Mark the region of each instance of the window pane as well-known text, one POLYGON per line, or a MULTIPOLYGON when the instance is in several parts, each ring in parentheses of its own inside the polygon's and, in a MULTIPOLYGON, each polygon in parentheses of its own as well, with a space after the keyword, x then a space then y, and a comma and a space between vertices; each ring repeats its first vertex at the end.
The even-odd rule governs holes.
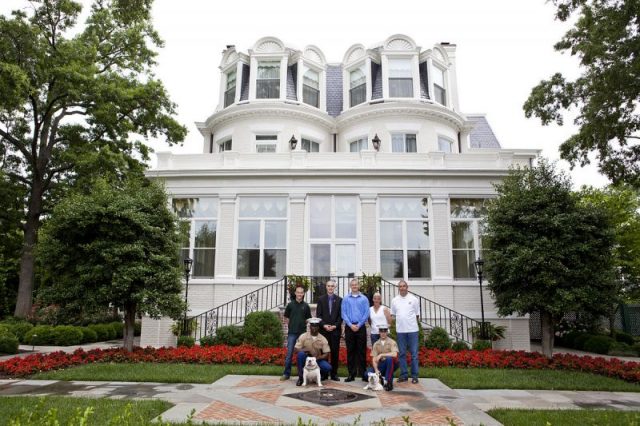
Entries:
POLYGON ((487 205, 488 200, 484 199, 450 199, 451 218, 479 218, 487 216, 487 205))
POLYGON ((311 140, 303 138, 301 141, 302 145, 302 149, 308 152, 319 152, 319 143, 311 141, 311 140))
POLYGON ((231 89, 235 89, 236 85, 236 71, 232 71, 228 73, 227 74, 227 87, 226 85, 227 90, 231 89))
POLYGON ((225 91, 224 98, 224 106, 226 107, 234 103, 235 101, 235 87, 234 87, 225 91))
POLYGON ((366 150, 368 141, 366 138, 362 138, 357 140, 350 143, 350 152, 359 152, 362 150, 366 150))
POLYGON ((256 140, 259 141, 277 141, 277 135, 256 135, 256 140))
POLYGON ((380 209, 380 218, 424 218, 428 217, 428 202, 427 198, 417 197, 383 197, 379 199, 380 209))
POLYGON ((238 248, 260 248, 260 221, 248 221, 244 220, 239 222, 238 241, 238 248))
POLYGON ((265 221, 265 235, 264 240, 265 248, 273 248, 286 249, 286 221, 265 221))
POLYGON ((435 101, 441 104, 446 106, 446 90, 440 86, 434 85, 434 95, 435 101))
POLYGON ((271 278, 280 277, 284 276, 286 272, 286 250, 281 249, 279 250, 273 249, 264 250, 264 262, 263 277, 267 278, 271 278))
POLYGON ((182 218, 195 217, 217 217, 218 199, 214 197, 202 197, 198 198, 177 198, 172 200, 174 210, 178 216, 182 218))
POLYGON ((310 252, 311 258, 311 275, 316 276, 330 276, 331 258, 331 246, 328 244, 312 244, 310 252))
POLYGON ((256 145, 256 152, 259 153, 275 153, 276 151, 276 145, 274 144, 260 144, 256 145))
POLYGON ((338 276, 347 276, 351 273, 355 274, 356 268, 356 252, 355 245, 344 245, 340 244, 336 246, 336 272, 338 276))
POLYGON ((193 277, 214 277, 215 255, 215 249, 194 249, 193 270, 193 277))
POLYGON ((430 278, 430 252, 427 250, 410 250, 407 252, 408 270, 408 278, 430 278))
POLYGON ((318 90, 320 86, 319 81, 319 73, 313 70, 307 70, 304 75, 303 78, 303 84, 310 87, 311 88, 318 90))
POLYGON ((451 222, 452 230, 452 249, 474 249, 474 241, 473 236, 472 227, 470 222, 451 222))
POLYGON ((303 87, 303 102, 309 105, 313 106, 317 108, 319 107, 319 90, 310 87, 305 84, 303 87))
POLYGON ((279 81, 280 75, 280 61, 262 61, 258 65, 257 79, 278 79, 279 81))
POLYGON ((355 197, 351 197, 335 196, 335 221, 336 225, 335 234, 336 238, 355 238, 356 236, 357 210, 355 197))
POLYGON ((413 97, 413 82, 411 78, 389 78, 389 97, 413 97))
POLYGON ((417 152, 416 135, 414 134, 407 134, 405 135, 406 145, 406 152, 417 152))
POLYGON ((178 222, 178 232, 180 236, 180 246, 189 248, 190 244, 190 233, 191 221, 187 221, 183 220, 178 222))
POLYGON ((179 264, 181 269, 182 269, 184 264, 184 260, 189 257, 189 248, 184 248, 180 250, 179 257, 179 264))
POLYGON ((475 269, 474 265, 475 257, 474 259, 475 251, 473 250, 453 250, 453 266, 454 278, 459 279, 475 279, 475 269))
POLYGON ((403 254, 402 250, 385 250, 380 252, 381 260, 381 273, 383 277, 387 279, 392 278, 401 278, 404 276, 403 271, 403 254))
POLYGON ((449 139, 442 137, 438 137, 438 150, 444 152, 452 152, 452 143, 449 139))
POLYGON ((380 221, 380 247, 383 249, 402 249, 402 221, 380 221))
POLYGON ((352 89, 362 85, 366 85, 366 75, 363 69, 360 68, 355 70, 350 73, 350 88, 352 89))
POLYGON ((331 197, 313 196, 315 197, 310 197, 310 238, 331 238, 331 197))
POLYGON ((264 218, 274 217, 287 218, 287 211, 288 199, 284 197, 241 197, 240 201, 239 212, 240 217, 251 217, 264 218))
POLYGON ((388 59, 389 77, 391 78, 412 78, 412 68, 411 59, 388 59))
POLYGON ((407 228, 407 248, 412 249, 430 249, 429 236, 429 226, 428 222, 409 221, 408 220, 406 224, 407 228))
POLYGON ((366 87, 365 83, 350 89, 350 106, 352 107, 359 104, 364 103, 366 99, 366 87))
POLYGON ((395 133, 393 134, 392 135, 392 152, 404 152, 404 134, 395 133))
POLYGON ((263 80, 256 80, 256 97, 259 99, 275 99, 279 98, 279 89, 280 83, 279 79, 263 80))
POLYGON ((260 250, 256 249, 251 250, 243 249, 238 249, 237 266, 237 277, 242 278, 258 278, 259 272, 260 250))
POLYGON ((195 221, 195 247, 203 247, 214 248, 216 244, 216 221, 195 221))
POLYGON ((442 88, 446 87, 445 86, 444 79, 444 72, 445 71, 435 66, 431 69, 433 69, 433 82, 442 88))

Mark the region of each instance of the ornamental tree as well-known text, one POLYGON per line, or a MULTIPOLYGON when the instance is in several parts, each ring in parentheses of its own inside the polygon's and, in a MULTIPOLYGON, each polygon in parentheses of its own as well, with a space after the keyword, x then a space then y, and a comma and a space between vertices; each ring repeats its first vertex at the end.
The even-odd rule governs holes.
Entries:
POLYGON ((153 317, 164 315, 177 319, 184 310, 184 303, 181 296, 181 271, 179 267, 179 237, 175 216, 169 209, 165 192, 158 184, 144 180, 129 181, 123 189, 115 189, 106 182, 99 179, 90 194, 75 193, 62 200, 55 208, 43 228, 38 253, 47 276, 40 296, 47 302, 67 305, 67 309, 80 308, 91 309, 110 305, 123 310, 125 315, 124 345, 127 350, 132 350, 136 313, 145 313, 153 317))
POLYGON ((598 206, 581 203, 579 197, 572 192, 570 179, 545 160, 540 160, 536 167, 512 169, 502 183, 496 185, 498 197, 489 204, 486 226, 486 270, 489 282, 488 287, 494 296, 499 315, 523 315, 538 311, 542 320, 542 348, 545 355, 552 356, 555 326, 567 311, 585 311, 597 314, 605 314, 616 291, 611 251, 614 243, 614 233, 606 213, 598 206))
POLYGON ((134 157, 147 158, 148 150, 141 142, 142 137, 164 137, 169 144, 182 141, 187 131, 172 118, 175 108, 162 84, 152 73, 156 53, 153 49, 163 44, 151 23, 151 0, 96 0, 84 26, 76 28, 82 5, 71 0, 32 0, 31 12, 15 11, 11 17, 0 16, 0 138, 7 161, 3 164, 4 172, 23 185, 24 197, 23 237, 20 263, 19 284, 15 315, 24 318, 30 311, 34 286, 34 254, 41 218, 60 194, 56 192, 61 182, 76 180, 83 169, 96 171, 92 165, 101 164, 100 170, 113 170, 116 175, 131 168, 141 168, 134 157))
POLYGON ((572 164, 589 165, 589 154, 593 151, 597 154, 600 170, 615 183, 627 183, 640 188, 640 107, 640 54, 640 0, 552 0, 557 7, 556 18, 562 21, 575 20, 575 24, 554 47, 556 51, 567 52, 579 59, 581 75, 574 80, 568 80, 560 73, 555 74, 532 89, 531 93, 524 105, 525 115, 538 117, 544 125, 554 122, 562 126, 565 113, 570 110, 576 115, 574 122, 578 127, 578 131, 563 142, 560 148, 561 157, 572 164))

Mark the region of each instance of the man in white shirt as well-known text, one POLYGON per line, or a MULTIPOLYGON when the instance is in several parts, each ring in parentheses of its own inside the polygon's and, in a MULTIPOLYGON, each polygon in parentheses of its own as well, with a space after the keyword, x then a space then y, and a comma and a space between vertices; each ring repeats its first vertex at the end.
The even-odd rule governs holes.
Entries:
POLYGON ((405 382, 408 380, 407 361, 406 356, 408 347, 411 354, 411 371, 412 383, 418 383, 418 339, 419 331, 418 324, 420 312, 420 305, 418 299, 413 295, 408 293, 408 285, 406 281, 402 280, 398 283, 399 295, 392 300, 391 307, 391 313, 395 320, 397 339, 399 354, 400 376, 397 382, 405 382))

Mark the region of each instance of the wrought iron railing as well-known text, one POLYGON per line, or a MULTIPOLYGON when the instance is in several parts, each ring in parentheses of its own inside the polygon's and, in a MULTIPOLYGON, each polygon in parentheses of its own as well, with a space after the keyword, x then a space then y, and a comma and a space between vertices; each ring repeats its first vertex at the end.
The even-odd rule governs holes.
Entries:
MULTIPOLYGON (((242 324, 249 313, 259 311, 268 311, 285 306, 293 296, 289 291, 287 276, 283 278, 196 316, 189 318, 187 327, 192 330, 191 335, 198 340, 203 337, 215 335, 218 328, 224 326, 242 324)), ((453 339, 472 343, 473 339, 472 332, 473 328, 479 329, 481 322, 410 291, 420 302, 420 320, 423 326, 430 329, 436 327, 440 327, 446 330, 453 339)), ((320 296, 326 294, 326 282, 332 278, 336 283, 336 294, 343 297, 350 292, 349 282, 355 277, 347 276, 330 277, 326 276, 305 276, 311 285, 305 295, 305 301, 316 304, 320 296)), ((383 305, 390 306, 394 297, 399 294, 398 286, 382 278, 380 291, 383 305)))

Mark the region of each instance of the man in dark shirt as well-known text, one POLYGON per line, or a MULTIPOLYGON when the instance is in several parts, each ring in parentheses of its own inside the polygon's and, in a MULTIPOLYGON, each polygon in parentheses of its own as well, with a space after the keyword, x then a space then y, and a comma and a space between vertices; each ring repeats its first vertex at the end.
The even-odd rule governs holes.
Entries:
POLYGON ((316 316, 322 320, 320 332, 328 341, 331 353, 331 364, 332 368, 331 375, 331 379, 335 381, 340 381, 338 375, 339 353, 342 330, 342 325, 341 310, 342 298, 335 294, 336 282, 330 279, 326 284, 327 294, 320 297, 317 305, 316 316))
POLYGON ((295 299, 288 304, 285 309, 284 316, 288 322, 287 350, 284 371, 280 381, 289 380, 291 373, 292 359, 295 345, 297 340, 300 335, 306 332, 306 320, 311 317, 311 311, 309 305, 303 300, 305 291, 302 286, 297 286, 295 290, 295 299))

